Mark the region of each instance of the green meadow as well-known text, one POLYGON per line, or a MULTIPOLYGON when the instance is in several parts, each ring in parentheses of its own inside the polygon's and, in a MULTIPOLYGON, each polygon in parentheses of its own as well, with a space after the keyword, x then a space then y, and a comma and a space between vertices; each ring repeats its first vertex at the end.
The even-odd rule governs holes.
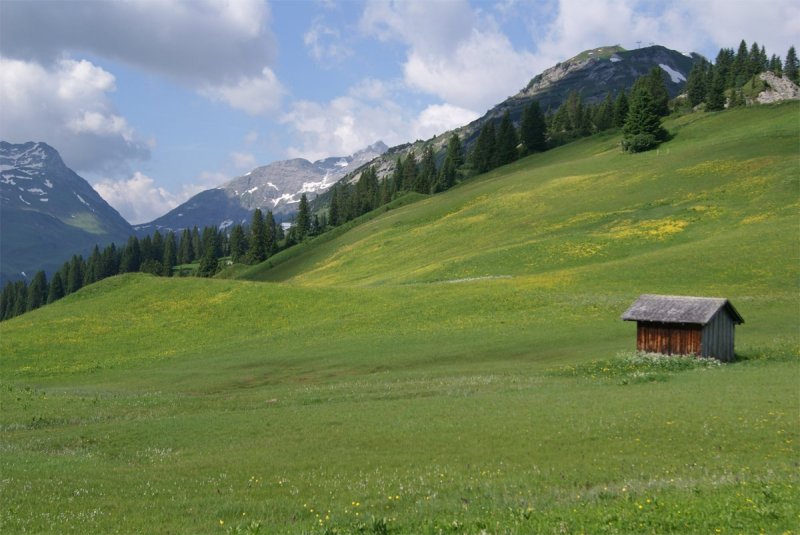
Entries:
POLYGON ((235 266, 215 279, 159 278, 136 273, 104 280, 41 309, 0 324, 0 530, 4 533, 453 533, 797 533, 800 529, 800 437, 800 105, 793 103, 671 118, 666 124, 674 138, 652 153, 622 155, 616 134, 588 138, 470 179, 442 195, 411 197, 252 267, 235 266), (647 359, 635 354, 635 325, 618 319, 641 292, 729 297, 747 323, 736 328, 737 363, 719 364, 683 359, 647 359))

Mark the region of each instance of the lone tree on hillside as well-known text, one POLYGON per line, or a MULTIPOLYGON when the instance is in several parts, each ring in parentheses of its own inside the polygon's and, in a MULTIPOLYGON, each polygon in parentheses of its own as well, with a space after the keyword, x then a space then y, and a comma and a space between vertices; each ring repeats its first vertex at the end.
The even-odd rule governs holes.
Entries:
POLYGON ((656 147, 662 141, 666 138, 667 132, 662 126, 650 93, 646 88, 641 87, 631 96, 629 111, 623 129, 623 150, 629 151, 633 153, 646 151, 656 147))

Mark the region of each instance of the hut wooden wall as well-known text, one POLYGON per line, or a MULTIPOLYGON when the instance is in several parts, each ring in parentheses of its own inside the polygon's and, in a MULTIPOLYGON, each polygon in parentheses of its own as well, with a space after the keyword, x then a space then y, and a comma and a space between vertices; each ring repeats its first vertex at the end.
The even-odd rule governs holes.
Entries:
POLYGON ((653 322, 645 322, 639 321, 637 325, 637 350, 646 352, 668 354, 701 354, 703 347, 703 332, 700 325, 681 325, 653 322))
POLYGON ((727 311, 723 308, 717 312, 703 329, 703 340, 701 356, 706 358, 711 357, 724 361, 732 361, 734 358, 734 329, 735 325, 733 319, 727 311))

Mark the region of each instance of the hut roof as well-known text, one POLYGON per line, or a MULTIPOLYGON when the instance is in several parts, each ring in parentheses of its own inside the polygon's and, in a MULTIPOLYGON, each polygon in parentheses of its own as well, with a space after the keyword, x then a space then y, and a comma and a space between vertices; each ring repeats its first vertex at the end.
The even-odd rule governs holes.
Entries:
POLYGON ((725 307, 735 323, 740 324, 745 322, 730 302, 724 298, 713 298, 678 296, 668 296, 643 294, 620 316, 625 321, 648 321, 670 323, 682 323, 706 325, 721 308, 725 307))

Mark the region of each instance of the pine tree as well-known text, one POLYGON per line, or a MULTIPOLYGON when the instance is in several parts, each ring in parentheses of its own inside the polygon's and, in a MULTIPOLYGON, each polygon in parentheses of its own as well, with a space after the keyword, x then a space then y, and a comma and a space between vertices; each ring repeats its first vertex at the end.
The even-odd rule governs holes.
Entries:
POLYGON ((494 120, 487 120, 482 127, 472 152, 472 167, 479 173, 483 173, 487 172, 493 168, 494 155, 496 143, 496 138, 494 120))
POLYGON ((706 62, 702 60, 694 64, 689 74, 686 85, 686 92, 692 107, 697 106, 704 101, 706 90, 706 62))
POLYGON ((12 317, 16 317, 24 314, 27 310, 27 302, 28 290, 26 282, 23 280, 19 280, 14 283, 14 299, 12 317))
POLYGON ((307 197, 305 193, 302 193, 300 200, 297 216, 297 235, 298 241, 302 241, 309 233, 311 226, 311 216, 307 197))
POLYGON ((423 153, 420 172, 415 183, 415 190, 416 192, 425 194, 430 193, 431 189, 437 178, 435 158, 432 147, 428 145, 423 153))
POLYGON ((168 232, 164 241, 164 248, 162 264, 162 276, 171 277, 173 273, 173 269, 177 263, 177 240, 174 232, 168 232))
POLYGON ((402 158, 398 157, 395 164, 394 170, 392 176, 392 196, 394 197, 395 194, 403 190, 403 182, 404 172, 402 158))
POLYGON ((339 188, 338 184, 334 184, 334 185, 331 191, 331 198, 329 208, 329 215, 328 217, 330 225, 335 227, 339 225, 340 210, 338 190, 339 188))
POLYGON ((464 159, 463 150, 460 137, 457 133, 453 133, 449 139, 447 149, 446 157, 450 157, 452 163, 455 168, 463 166, 465 161, 464 159))
POLYGON ((746 42, 742 40, 737 51, 732 63, 727 87, 741 87, 749 77, 749 55, 746 42))
POLYGON ((139 241, 136 236, 130 236, 122 256, 121 273, 134 273, 139 271, 141 259, 139 241))
POLYGON ((788 51, 783 66, 783 73, 789 80, 795 83, 800 83, 800 66, 794 45, 792 45, 788 51))
POLYGON ((79 290, 83 287, 84 272, 85 270, 82 256, 73 255, 69 265, 68 277, 66 287, 67 294, 73 293, 79 290))
MULTIPOLYGON (((718 72, 723 84, 722 88, 724 92, 727 87, 732 87, 734 83, 733 66, 735 55, 733 50, 722 48, 719 52, 714 63, 714 77, 718 72)), ((713 78, 711 83, 713 85, 713 78)))
POLYGON ((441 168, 440 171, 439 177, 436 183, 436 191, 445 191, 451 188, 455 183, 456 169, 449 155, 447 155, 441 168))
POLYGON ((0 321, 11 318, 6 318, 6 315, 13 309, 14 293, 14 288, 12 283, 8 281, 0 294, 0 321))
POLYGON ((625 90, 622 90, 616 97, 614 107, 614 116, 613 123, 615 127, 621 127, 624 125, 629 109, 629 102, 627 94, 625 90))
POLYGON ((32 311, 46 304, 48 293, 48 287, 45 272, 40 269, 35 275, 30 285, 27 290, 27 311, 32 311))
POLYGON ((92 252, 87 261, 83 284, 85 286, 99 281, 102 277, 102 259, 97 245, 95 245, 92 252))
POLYGON ((230 237, 231 261, 238 264, 245 256, 247 249, 246 241, 244 230, 241 224, 237 224, 232 228, 230 237))
POLYGON ((403 165, 404 176, 403 179, 403 189, 406 191, 412 191, 416 178, 418 172, 416 158, 413 150, 409 150, 403 165))
POLYGON ((532 101, 523 111, 520 128, 520 139, 526 154, 545 151, 547 147, 546 142, 547 127, 545 118, 537 101, 532 101))
POLYGON ((191 262, 196 262, 200 260, 204 252, 202 248, 202 241, 200 236, 200 232, 197 227, 198 226, 193 226, 191 233, 192 252, 193 254, 191 262))
POLYGON ((666 132, 662 126, 650 93, 646 88, 641 87, 632 94, 628 116, 623 127, 623 148, 632 152, 641 152, 656 147, 658 143, 666 138, 666 132))
POLYGON ((249 247, 247 254, 247 262, 252 265, 260 263, 267 259, 266 248, 266 233, 264 219, 261 210, 256 208, 252 217, 250 228, 251 233, 249 247))
POLYGON ((191 233, 188 229, 184 229, 181 235, 178 250, 178 264, 186 264, 191 263, 193 256, 191 233))
POLYGON ((47 304, 50 304, 64 297, 65 295, 65 291, 60 271, 57 271, 53 276, 50 286, 47 299, 47 304))
POLYGON ((560 106, 555 113, 552 120, 552 125, 551 129, 554 134, 558 134, 571 131, 573 127, 568 109, 565 103, 560 106))
POLYGON ((748 70, 747 75, 748 79, 760 73, 764 70, 764 62, 762 61, 761 50, 756 42, 753 42, 748 57, 748 70))
POLYGON ((507 108, 503 115, 498 128, 496 137, 497 145, 494 156, 495 162, 495 167, 506 165, 513 162, 517 159, 517 147, 519 143, 517 133, 510 118, 510 113, 507 108))
POLYGON ((719 111, 724 109, 726 101, 724 92, 725 90, 725 75, 724 71, 715 67, 711 84, 707 87, 706 96, 706 111, 719 111))
POLYGON ((600 132, 610 129, 613 125, 613 116, 614 106, 611 93, 607 92, 606 96, 602 104, 597 108, 594 123, 596 130, 600 132))
POLYGON ((203 277, 211 277, 217 273, 219 266, 218 259, 216 253, 216 243, 210 243, 205 249, 204 255, 201 259, 198 269, 198 276, 203 277))
POLYGON ((775 54, 773 54, 770 60, 769 66, 769 70, 773 72, 777 76, 782 76, 783 72, 783 68, 781 58, 775 54))

